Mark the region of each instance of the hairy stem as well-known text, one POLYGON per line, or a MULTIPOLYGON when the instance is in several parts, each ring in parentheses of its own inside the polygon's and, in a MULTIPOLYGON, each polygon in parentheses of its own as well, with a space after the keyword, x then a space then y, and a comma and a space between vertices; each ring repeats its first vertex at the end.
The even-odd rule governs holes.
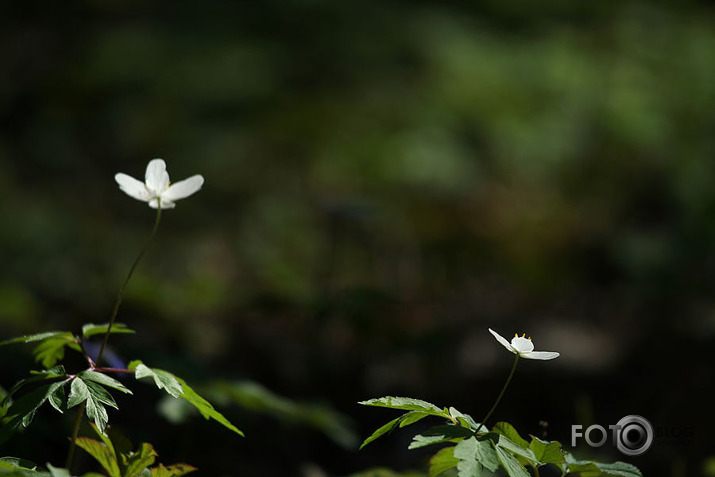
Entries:
POLYGON ((496 409, 506 390, 515 372, 519 359, 518 353, 515 357, 514 362, 508 377, 502 389, 495 402, 489 411, 486 415, 481 421, 479 425, 475 434, 478 433, 482 426, 484 426, 493 413, 496 409))
MULTIPOLYGON (((142 248, 132 264, 119 292, 113 308, 108 327, 104 337, 95 362, 99 364, 101 360, 114 324, 128 284, 138 264, 144 255, 157 232, 161 217, 161 203, 159 202, 155 221, 152 229, 142 248)), ((81 403, 75 421, 66 463, 65 467, 71 471, 71 467, 76 447, 76 442, 81 424, 86 408, 86 401, 81 403)), ((127 372, 110 368, 93 368, 98 371, 127 372)))

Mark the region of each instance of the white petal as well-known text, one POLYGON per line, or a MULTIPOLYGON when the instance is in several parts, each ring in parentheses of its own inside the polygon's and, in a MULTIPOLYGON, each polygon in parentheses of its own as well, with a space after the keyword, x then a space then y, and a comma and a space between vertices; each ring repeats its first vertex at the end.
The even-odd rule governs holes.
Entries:
POLYGON ((515 336, 511 341, 511 345, 519 354, 526 353, 533 351, 534 347, 533 343, 529 339, 521 337, 515 336))
POLYGON ((520 353, 521 356, 528 359, 545 360, 550 360, 558 357, 561 354, 557 352, 533 351, 532 351, 530 352, 520 353))
POLYGON ((145 178, 146 186, 152 191, 161 194, 169 187, 169 176, 166 170, 166 165, 163 159, 154 159, 149 162, 146 169, 145 178))
POLYGON ((188 197, 198 191, 202 186, 204 182, 203 176, 199 175, 195 175, 184 180, 172 184, 162 195, 163 200, 167 199, 171 201, 174 201, 188 197))
POLYGON ((145 201, 150 201, 151 196, 144 183, 124 173, 117 173, 115 176, 115 180, 120 187, 120 189, 128 195, 138 200, 145 201))
MULTIPOLYGON (((168 209, 172 209, 175 207, 175 203, 169 200, 164 200, 162 197, 161 204, 161 209, 164 210, 168 209)), ((153 198, 149 203, 150 208, 158 209, 159 207, 159 199, 157 198, 153 198)))
POLYGON ((496 332, 489 328, 489 332, 495 337, 500 344, 501 344, 511 352, 516 354, 517 352, 511 345, 508 341, 496 332))

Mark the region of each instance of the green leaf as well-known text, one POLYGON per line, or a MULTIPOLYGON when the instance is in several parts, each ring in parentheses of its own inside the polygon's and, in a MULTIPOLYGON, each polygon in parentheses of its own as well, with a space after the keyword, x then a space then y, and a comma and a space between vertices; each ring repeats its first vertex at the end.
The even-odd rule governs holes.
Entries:
POLYGON ((129 370, 135 370, 135 377, 137 380, 145 378, 152 378, 154 382, 159 389, 164 389, 167 393, 176 398, 182 397, 182 386, 174 375, 166 371, 158 369, 153 369, 146 366, 140 361, 136 361, 132 361, 129 365, 129 370))
POLYGON ((151 477, 179 477, 188 474, 199 469, 184 463, 180 463, 166 467, 161 464, 157 467, 151 468, 151 477))
POLYGON ((471 438, 464 440, 456 445, 453 452, 454 457, 459 460, 457 467, 459 477, 479 477, 481 474, 483 469, 483 465, 477 458, 477 449, 480 444, 475 437, 471 437, 471 438))
POLYGON ((24 459, 13 457, 7 456, 5 457, 0 457, 0 469, 4 470, 9 469, 15 469, 36 470, 37 466, 32 462, 24 459))
POLYGON ((476 432, 479 428, 479 424, 474 420, 472 416, 463 413, 453 407, 449 407, 449 412, 453 419, 455 419, 461 426, 472 430, 476 432))
POLYGON ((138 451, 125 456, 125 472, 123 477, 137 477, 146 469, 154 463, 157 455, 158 455, 150 443, 142 443, 138 451))
POLYGON ((71 477, 69 470, 62 468, 56 468, 51 465, 48 462, 47 467, 50 473, 51 477, 71 477))
POLYGON ((638 468, 630 464, 619 461, 611 464, 597 462, 595 461, 578 461, 570 454, 566 452, 565 459, 569 472, 578 472, 580 476, 585 477, 603 476, 606 477, 642 477, 642 474, 638 468))
MULTIPOLYGON (((82 338, 85 339, 97 335, 102 335, 106 334, 110 323, 100 324, 99 325, 90 323, 83 326, 82 331, 82 338)), ((113 323, 110 333, 115 334, 130 334, 135 333, 135 331, 126 327, 126 325, 122 323, 113 323)))
POLYGON ((64 358, 65 347, 69 347, 77 351, 82 352, 81 348, 73 334, 69 332, 65 332, 44 339, 33 351, 36 361, 40 362, 47 368, 54 366, 58 361, 64 358))
POLYGON ((84 437, 76 438, 76 445, 89 453, 103 468, 108 473, 109 477, 122 477, 114 450, 105 444, 94 439, 84 437))
POLYGON ((198 394, 182 379, 171 375, 176 380, 177 380, 182 390, 180 397, 194 406, 205 419, 212 419, 223 425, 223 426, 241 436, 244 436, 244 433, 236 427, 214 408, 212 404, 198 394))
POLYGON ((360 445, 360 450, 361 449, 383 435, 390 432, 396 428, 414 423, 425 417, 431 415, 422 411, 410 411, 392 420, 378 429, 360 445), (406 421, 409 424, 401 424, 406 421))
MULTIPOLYGON (((221 381, 202 387, 211 398, 223 405, 233 403, 247 410, 264 413, 282 421, 296 424, 309 426, 322 432, 345 449, 354 449, 359 442, 350 419, 325 404, 308 403, 298 402, 276 394, 260 384, 249 381, 221 381)), ((192 412, 196 409, 183 400, 176 400, 166 395, 161 404, 162 410, 170 421, 175 422, 188 416, 187 410, 192 412)))
POLYGON ((595 464, 598 469, 602 471, 604 477, 642 477, 642 474, 638 468, 630 464, 618 461, 610 464, 600 463, 596 462, 595 464))
POLYGON ((0 429, 0 444, 8 439, 20 426, 25 427, 29 426, 37 410, 47 400, 61 387, 65 385, 69 380, 56 382, 42 386, 24 395, 13 403, 7 411, 5 418, 9 420, 0 429))
POLYGON ((97 384, 91 381, 86 382, 79 375, 73 379, 67 404, 68 409, 86 401, 86 413, 89 419, 95 423, 100 433, 104 433, 108 420, 107 412, 102 403, 106 404, 116 408, 114 401, 107 391, 97 384))
POLYGON ((76 375, 87 381, 92 381, 98 383, 102 385, 122 392, 126 394, 132 394, 132 391, 127 388, 119 381, 103 373, 90 370, 86 370, 79 373, 76 375))
POLYGON ((3 405, 8 402, 13 395, 22 387, 27 384, 46 380, 66 377, 66 373, 63 366, 59 365, 47 370, 37 371, 31 371, 32 377, 21 380, 14 385, 3 399, 2 403, 3 405))
POLYGON ((561 443, 556 441, 544 441, 532 435, 532 439, 529 445, 529 448, 533 453, 536 459, 542 464, 550 464, 548 463, 559 465, 565 462, 564 455, 561 443))
POLYGON ((495 446, 498 459, 507 473, 508 477, 530 477, 530 475, 520 462, 510 453, 506 451, 500 446, 495 446))
POLYGON ((384 397, 380 398, 367 400, 358 403, 367 406, 383 407, 393 409, 412 411, 421 411, 429 414, 446 418, 453 421, 453 419, 448 411, 440 409, 440 408, 428 402, 416 399, 401 397, 384 397))
MULTIPOLYGON (((531 450, 527 447, 522 447, 503 435, 491 433, 486 435, 495 436, 494 443, 497 447, 507 450, 511 453, 521 458, 525 462, 534 465, 538 465, 539 463, 531 450)), ((526 444, 526 442, 522 439, 520 440, 526 444)))
POLYGON ((451 424, 446 424, 433 427, 430 429, 422 433, 415 436, 408 448, 413 449, 424 447, 429 445, 446 442, 451 442, 475 435, 473 431, 459 425, 451 424))
POLYGON ((484 467, 494 472, 498 469, 499 464, 492 440, 481 438, 472 437, 457 444, 454 453, 455 457, 465 461, 474 460, 484 467))
POLYGON ((446 447, 437 452, 429 461, 429 470, 428 477, 436 477, 445 472, 456 467, 459 464, 460 460, 454 456, 454 451, 455 447, 452 446, 446 447))
POLYGON ((0 346, 9 344, 22 343, 29 343, 33 342, 42 341, 46 339, 61 335, 67 334, 70 332, 56 331, 48 331, 50 332, 37 333, 39 334, 26 335, 19 337, 14 338, 0 342, 0 346))
POLYGON ((502 435, 506 437, 511 441, 520 447, 524 448, 528 448, 529 445, 527 441, 522 438, 516 430, 510 423, 506 422, 499 422, 493 427, 492 431, 502 435))
POLYGON ((385 434, 390 432, 399 426, 400 421, 402 420, 403 416, 400 416, 390 421, 373 432, 373 434, 364 440, 360 447, 360 450, 367 445, 380 437, 385 434))

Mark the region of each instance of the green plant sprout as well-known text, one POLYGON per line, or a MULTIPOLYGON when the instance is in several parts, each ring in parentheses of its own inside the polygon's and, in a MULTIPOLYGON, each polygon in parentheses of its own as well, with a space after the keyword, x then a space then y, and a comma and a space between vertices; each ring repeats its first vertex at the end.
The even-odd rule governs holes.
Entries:
MULTIPOLYGON (((49 475, 53 477, 70 476, 75 450, 78 445, 99 461, 110 477, 167 477, 183 475, 196 469, 186 464, 165 467, 161 465, 152 467, 157 453, 145 442, 136 453, 124 445, 120 446, 108 436, 108 407, 118 409, 110 390, 130 395, 133 391, 109 374, 133 374, 136 380, 149 381, 175 399, 180 399, 192 406, 206 419, 212 419, 242 437, 244 433, 237 428, 183 380, 168 371, 149 367, 138 360, 132 361, 126 368, 100 367, 110 335, 135 333, 124 324, 116 321, 126 289, 137 266, 156 235, 163 209, 175 208, 175 201, 188 197, 200 189, 205 179, 199 174, 171 185, 163 159, 154 159, 148 163, 144 183, 123 173, 116 174, 115 179, 122 191, 134 198, 145 202, 157 211, 155 221, 150 234, 131 266, 117 296, 108 323, 83 325, 80 335, 67 331, 52 331, 20 337, 4 341, 0 345, 27 343, 36 344, 33 353, 44 369, 32 372, 29 377, 20 381, 9 390, 0 403, 0 444, 6 441, 17 431, 30 425, 38 409, 46 403, 60 413, 76 407, 78 411, 73 428, 65 468, 57 468, 47 463, 48 472, 44 472, 26 461, 10 457, 0 458, 0 475, 49 475), (60 362, 64 360, 66 348, 82 354, 88 368, 77 371, 67 371, 60 362), (79 437, 80 426, 85 414, 102 441, 79 437), (98 335, 104 335, 96 357, 90 356, 85 347, 89 339, 98 335)), ((97 476, 101 474, 91 473, 85 477, 97 476)))
POLYGON ((502 398, 513 377, 520 358, 539 360, 551 360, 559 356, 558 352, 535 351, 531 338, 516 335, 510 342, 494 331, 489 329, 498 342, 515 355, 514 362, 507 379, 496 400, 481 422, 453 407, 443 408, 422 400, 403 397, 385 397, 359 402, 363 405, 407 411, 378 429, 361 444, 361 449, 378 438, 396 429, 408 426, 430 416, 438 417, 447 421, 414 436, 408 448, 415 449, 438 444, 448 444, 433 455, 430 460, 428 473, 429 477, 447 476, 468 477, 481 477, 485 469, 496 473, 500 468, 510 477, 539 477, 541 468, 548 466, 559 470, 562 476, 597 477, 642 477, 641 472, 634 466, 625 462, 605 463, 578 460, 557 441, 546 441, 532 435, 527 442, 509 422, 498 422, 488 431, 487 424, 502 398))

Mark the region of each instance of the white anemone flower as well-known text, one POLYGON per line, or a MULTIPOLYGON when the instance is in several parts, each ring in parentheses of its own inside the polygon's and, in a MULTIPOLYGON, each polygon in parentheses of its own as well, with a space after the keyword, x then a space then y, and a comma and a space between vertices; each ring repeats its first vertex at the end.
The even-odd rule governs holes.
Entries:
POLYGON ((534 351, 534 346, 530 338, 526 338, 525 334, 520 337, 515 334, 514 338, 509 342, 503 337, 491 329, 489 329, 490 333, 496 338, 498 342, 511 352, 521 357, 529 359, 546 360, 550 360, 557 357, 561 354, 557 352, 538 351, 534 351))
POLYGON ((116 173, 115 178, 121 190, 131 197, 144 202, 148 202, 149 206, 155 209, 170 209, 175 207, 175 201, 188 197, 198 191, 204 183, 204 177, 198 174, 171 185, 164 160, 158 158, 150 161, 147 166, 144 183, 124 173, 116 173))

